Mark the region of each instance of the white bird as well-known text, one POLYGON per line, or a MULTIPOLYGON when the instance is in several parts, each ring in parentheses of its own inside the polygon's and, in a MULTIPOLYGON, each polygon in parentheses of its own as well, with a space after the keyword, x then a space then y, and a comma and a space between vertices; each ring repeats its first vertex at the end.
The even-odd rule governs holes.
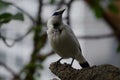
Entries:
POLYGON ((62 15, 65 10, 66 9, 58 9, 60 10, 56 10, 50 18, 47 23, 47 28, 48 28, 47 32, 48 38, 53 49, 58 55, 62 57, 62 58, 58 60, 59 63, 61 59, 72 58, 72 59, 71 66, 75 58, 77 60, 82 68, 90 67, 89 64, 83 56, 82 53, 79 43, 75 35, 70 27, 70 26, 67 25, 63 23, 62 16, 62 15))

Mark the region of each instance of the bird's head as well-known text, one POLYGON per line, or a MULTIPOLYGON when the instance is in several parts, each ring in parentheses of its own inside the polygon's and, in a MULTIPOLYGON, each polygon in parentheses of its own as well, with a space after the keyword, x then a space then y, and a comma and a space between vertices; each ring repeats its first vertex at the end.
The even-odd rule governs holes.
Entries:
POLYGON ((54 26, 60 27, 58 26, 61 25, 62 21, 62 15, 65 10, 65 8, 63 9, 59 9, 55 11, 48 21, 47 25, 50 26, 51 24, 54 28, 54 26))
POLYGON ((51 17, 53 23, 56 22, 61 22, 62 20, 62 15, 65 10, 65 8, 63 9, 59 9, 55 11, 51 17))

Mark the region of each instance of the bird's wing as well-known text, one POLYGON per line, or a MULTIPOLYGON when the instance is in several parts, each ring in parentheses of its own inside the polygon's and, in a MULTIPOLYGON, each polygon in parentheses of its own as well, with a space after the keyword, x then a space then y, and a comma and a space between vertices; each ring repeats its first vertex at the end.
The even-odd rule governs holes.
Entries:
POLYGON ((77 47, 77 49, 78 47, 81 52, 81 50, 80 45, 74 33, 70 27, 71 26, 65 25, 64 24, 66 31, 67 29, 67 33, 68 31, 71 37, 74 41, 77 47))

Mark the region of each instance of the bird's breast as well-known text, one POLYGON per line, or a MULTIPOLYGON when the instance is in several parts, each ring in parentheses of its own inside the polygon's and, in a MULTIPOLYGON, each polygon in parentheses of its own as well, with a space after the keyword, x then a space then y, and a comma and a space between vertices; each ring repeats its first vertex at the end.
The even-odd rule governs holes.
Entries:
POLYGON ((65 58, 69 58, 69 57, 73 56, 73 55, 75 52, 74 48, 75 50, 74 46, 74 42, 73 44, 72 41, 69 35, 70 34, 68 34, 64 31, 62 31, 60 35, 60 33, 55 33, 57 32, 53 33, 51 41, 51 44, 56 53, 58 53, 61 57, 65 58))

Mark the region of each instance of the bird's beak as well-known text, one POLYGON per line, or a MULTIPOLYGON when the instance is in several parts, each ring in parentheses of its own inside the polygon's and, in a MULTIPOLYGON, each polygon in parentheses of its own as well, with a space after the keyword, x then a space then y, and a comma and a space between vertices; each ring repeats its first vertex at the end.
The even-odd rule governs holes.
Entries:
POLYGON ((62 15, 65 10, 65 7, 63 10, 62 8, 60 12, 62 15))
POLYGON ((54 16, 62 15, 65 10, 65 8, 61 9, 60 9, 56 11, 53 15, 54 16))

